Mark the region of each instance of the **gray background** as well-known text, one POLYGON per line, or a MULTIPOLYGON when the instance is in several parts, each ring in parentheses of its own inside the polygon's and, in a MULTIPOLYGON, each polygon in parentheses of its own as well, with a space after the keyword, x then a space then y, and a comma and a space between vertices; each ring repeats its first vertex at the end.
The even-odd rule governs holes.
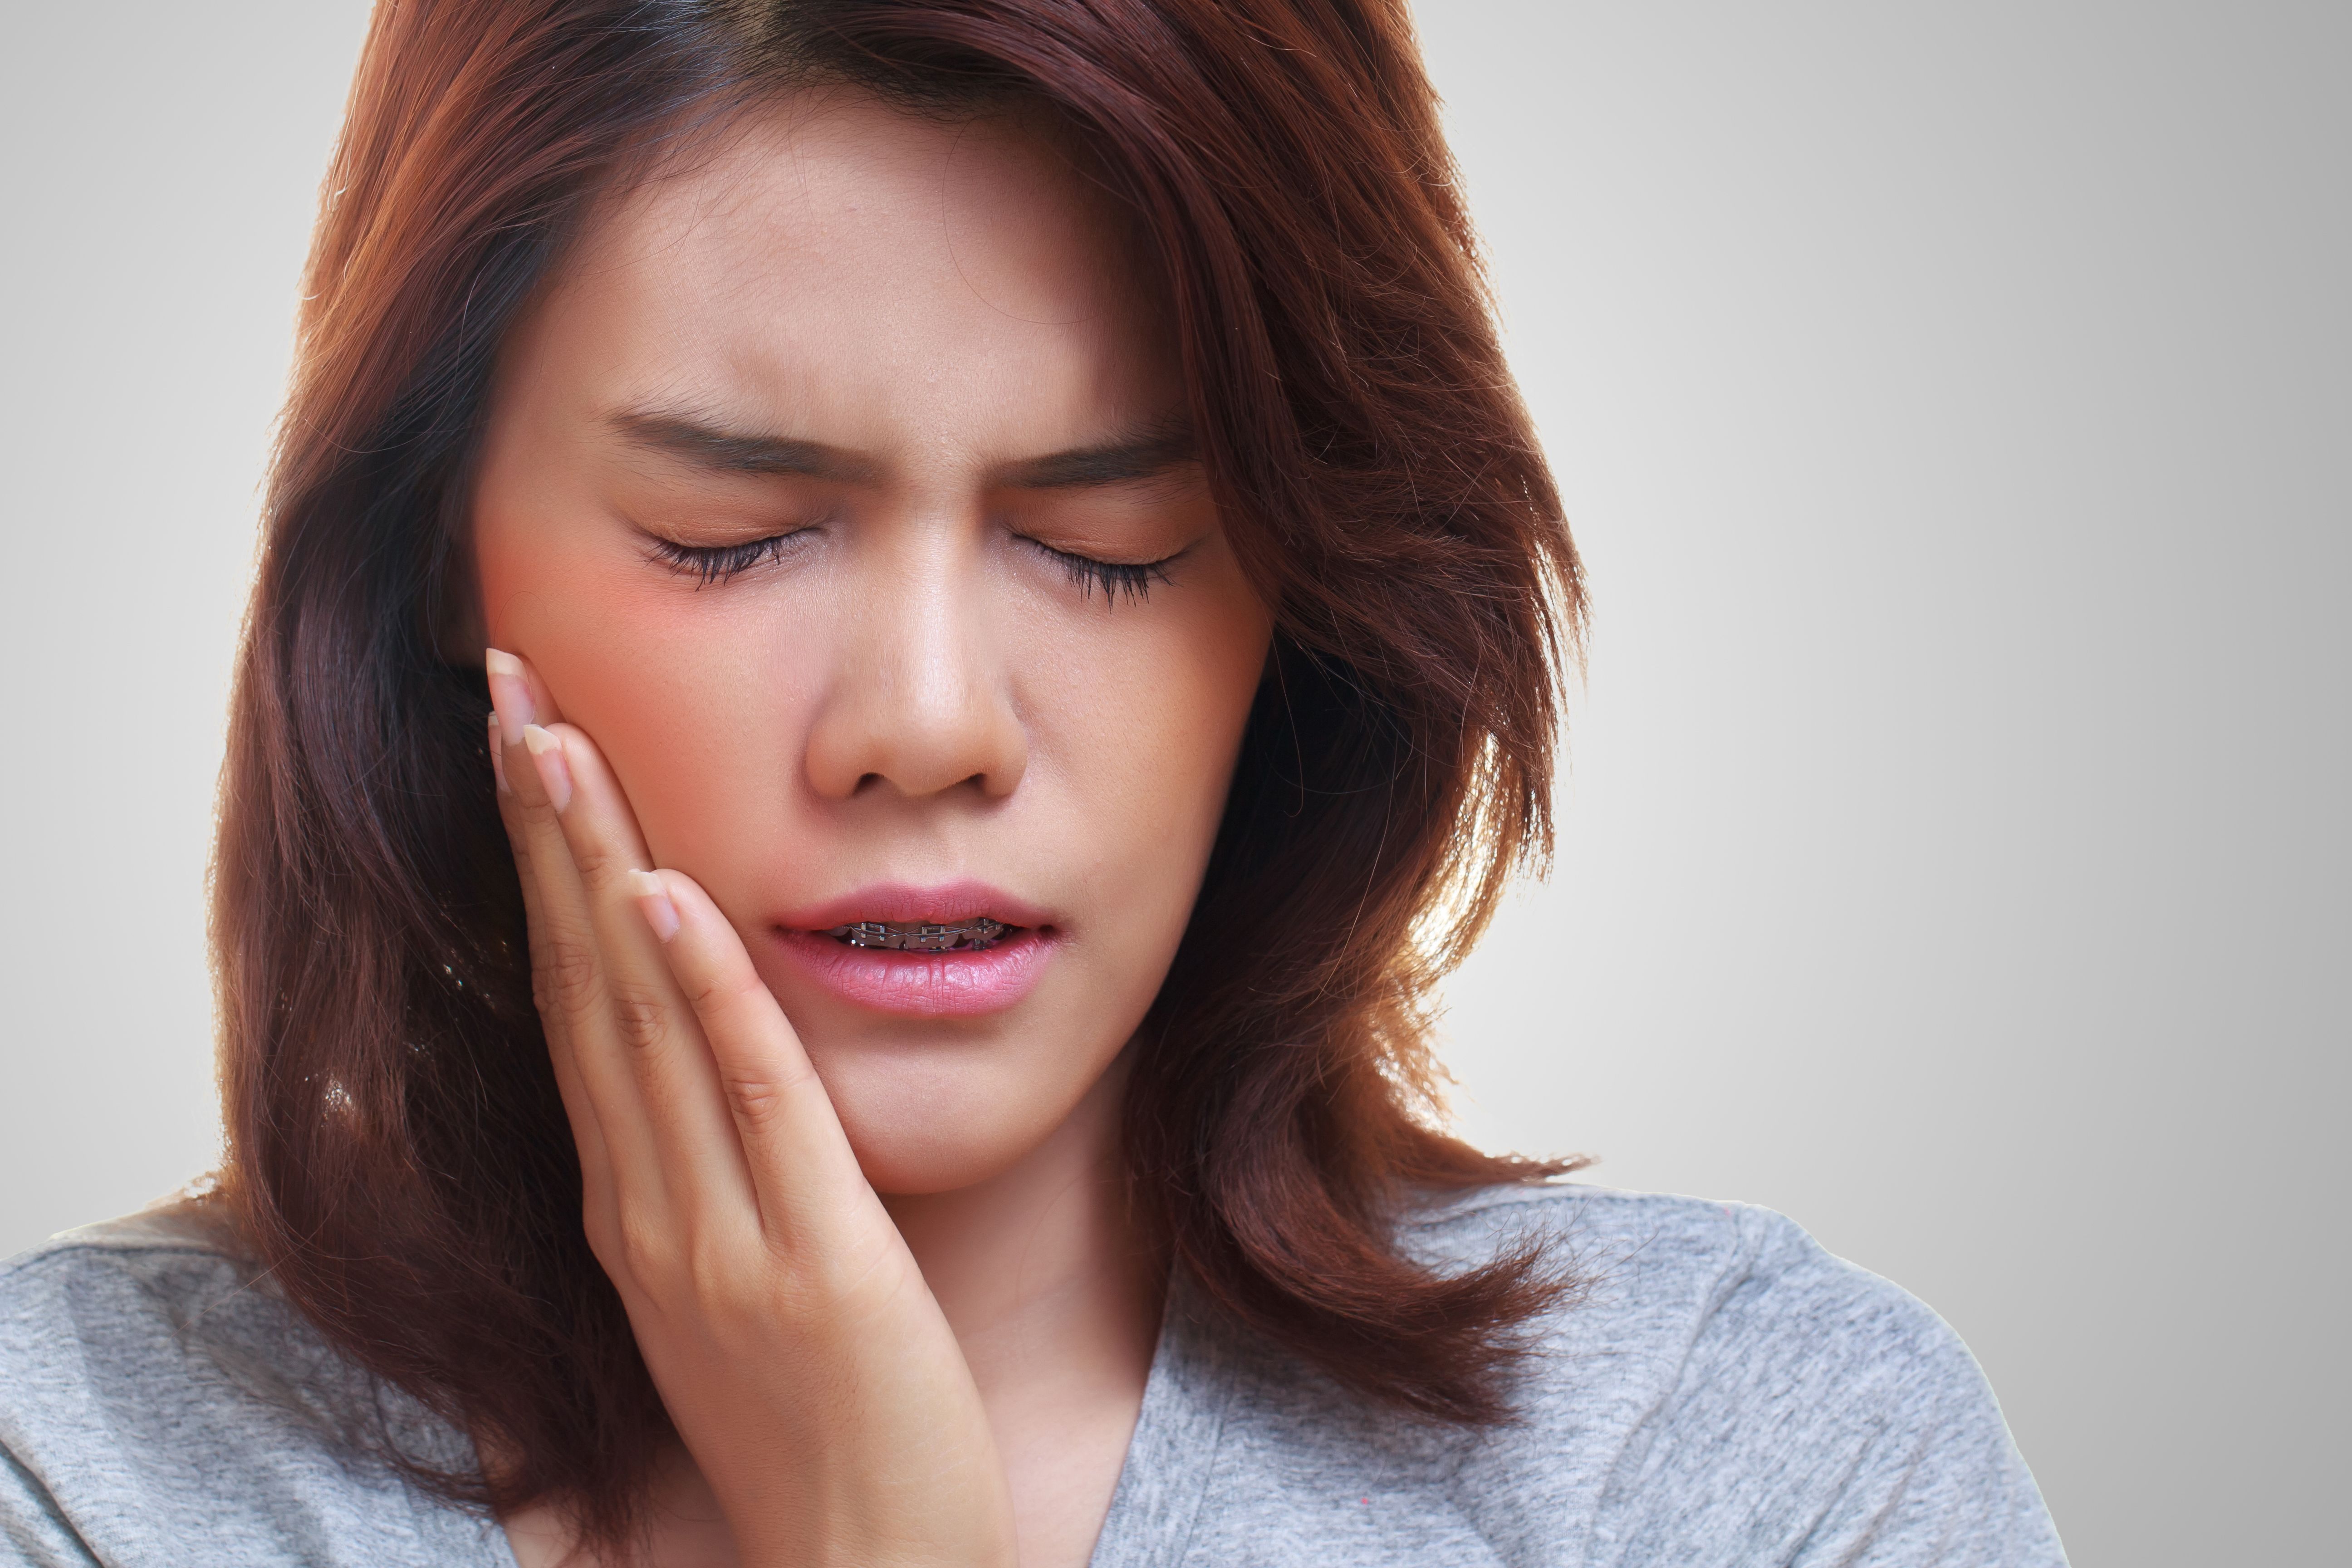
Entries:
MULTIPOLYGON (((1449 1031, 1465 1127, 1492 1144, 1601 1154, 1600 1180, 1768 1203, 1941 1310, 1982 1358, 2081 1565, 2314 1562, 2338 1550, 2322 1502, 2341 1479, 2343 1221, 2332 1194, 2347 1086, 2347 540, 2352 540, 2350 6, 2287 4, 1423 3, 1421 15, 1523 376, 1593 570, 1597 615, 1589 679, 1576 703, 1559 874, 1517 900, 1454 989, 1449 1031)), ((5 574, 2 800, 20 836, 0 952, 12 1013, 0 1039, 0 1253, 170 1189, 214 1157, 201 886, 228 668, 306 228, 364 16, 353 0, 164 4, 16 6, 0 64, 5 574)))

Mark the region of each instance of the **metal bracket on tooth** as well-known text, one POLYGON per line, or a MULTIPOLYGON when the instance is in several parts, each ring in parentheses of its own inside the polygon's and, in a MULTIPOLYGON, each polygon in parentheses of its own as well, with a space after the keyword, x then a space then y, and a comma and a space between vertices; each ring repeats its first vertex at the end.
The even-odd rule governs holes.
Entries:
POLYGON ((831 928, 825 934, 856 947, 899 951, 940 952, 985 948, 993 944, 1007 929, 1003 923, 986 917, 976 917, 969 921, 945 924, 862 921, 831 928))

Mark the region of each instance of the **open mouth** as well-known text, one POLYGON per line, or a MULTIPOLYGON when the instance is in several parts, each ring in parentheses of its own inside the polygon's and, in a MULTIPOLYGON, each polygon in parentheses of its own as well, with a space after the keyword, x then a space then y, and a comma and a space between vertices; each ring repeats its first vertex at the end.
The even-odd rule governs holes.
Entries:
POLYGON ((948 922, 861 921, 829 928, 820 933, 847 946, 864 949, 929 953, 985 951, 1025 930, 985 916, 976 916, 948 922))
POLYGON ((904 1017, 979 1017, 1015 1006, 1033 991, 1067 945, 1068 931, 1057 911, 979 880, 967 879, 928 886, 877 882, 779 913, 770 930, 776 955, 791 964, 797 978, 784 982, 788 993, 805 984, 862 1011, 904 1017))

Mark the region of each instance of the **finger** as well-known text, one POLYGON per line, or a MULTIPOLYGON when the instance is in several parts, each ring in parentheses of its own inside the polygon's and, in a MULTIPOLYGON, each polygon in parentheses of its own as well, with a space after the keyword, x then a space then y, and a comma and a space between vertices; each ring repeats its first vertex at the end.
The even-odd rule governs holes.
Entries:
POLYGON ((657 1201, 665 1194, 655 1143, 639 1095, 625 1068, 614 1071, 615 1051, 595 1049, 593 1035, 610 1031, 609 1005, 593 919, 558 816, 558 805, 568 801, 572 786, 561 752, 541 726, 530 723, 518 737, 509 727, 520 711, 537 711, 544 689, 521 660, 501 655, 502 666, 492 684, 494 697, 512 710, 499 714, 509 793, 499 800, 529 901, 534 992, 562 1083, 567 1065, 598 1130, 604 1166, 616 1200, 624 1183, 643 1200, 657 1201))
POLYGON ((675 1195, 699 1215, 718 1215, 712 1205, 728 1204, 748 1221, 753 1211, 754 1194, 704 1033, 636 905, 632 876, 646 869, 651 860, 625 796, 593 741, 573 726, 533 729, 529 744, 544 769, 560 755, 569 790, 557 814, 595 933, 607 1003, 604 1027, 583 1026, 573 1044, 592 1085, 624 1071, 632 1075, 654 1138, 656 1154, 675 1195), (609 1053, 613 1066, 596 1059, 609 1053))
POLYGON ((630 879, 641 918, 661 942, 663 955, 701 1026, 757 1199, 762 1228, 775 1241, 787 1247, 809 1243, 852 1210, 878 1204, 841 1128, 837 1114, 793 1028, 761 980, 735 929, 698 885, 683 873, 669 870, 637 874, 630 879))
POLYGON ((509 746, 519 746, 523 730, 532 724, 551 724, 562 721, 562 715, 543 680, 526 659, 497 648, 486 648, 484 658, 487 685, 509 746))
MULTIPOLYGON (((611 1163, 602 1131, 562 1029, 541 1020, 561 1098, 573 1131, 581 1163, 584 1198, 592 1207, 610 1198, 611 1163)), ((505 749, 500 719, 494 710, 488 719, 488 746, 493 762, 499 807, 517 865, 529 930, 535 931, 541 923, 538 882, 530 867, 528 844, 522 834, 520 815, 502 763, 505 749)))
POLYGON ((656 1142, 626 1060, 614 1041, 613 998, 593 905, 562 826, 558 807, 568 802, 572 788, 560 748, 547 731, 534 724, 526 730, 520 766, 509 765, 510 805, 521 847, 517 859, 536 893, 536 910, 530 932, 534 995, 554 1049, 567 1058, 599 1127, 614 1181, 619 1187, 650 1198, 663 1187, 656 1142))
MULTIPOLYGON (((572 1056, 572 1045, 557 1021, 541 1015, 541 1033, 548 1042, 548 1061, 555 1071, 555 1092, 562 1098, 581 1162, 581 1201, 596 1213, 612 1212, 612 1153, 604 1145, 604 1131, 595 1118, 595 1108, 572 1056)), ((499 816, 515 856, 515 871, 522 883, 522 916, 535 951, 543 920, 539 911, 539 877, 530 874, 530 844, 522 834, 522 815, 508 783, 503 760, 506 750, 497 711, 489 714, 489 752, 499 783, 499 816)))

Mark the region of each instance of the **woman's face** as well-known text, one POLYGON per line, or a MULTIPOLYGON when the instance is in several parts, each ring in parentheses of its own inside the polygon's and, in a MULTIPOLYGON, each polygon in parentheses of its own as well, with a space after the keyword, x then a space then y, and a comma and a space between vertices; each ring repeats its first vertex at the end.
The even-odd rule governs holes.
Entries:
POLYGON ((941 1192, 994 1175, 1045 1141, 1131 1037, 1160 983, 1193 904, 1268 643, 1269 619, 1230 552, 1190 439, 1174 342, 1130 236, 1052 140, 1004 120, 939 125, 848 93, 797 100, 758 120, 694 172, 648 183, 606 213, 517 329, 501 357, 473 511, 475 559, 488 642, 532 660, 563 713, 604 749, 658 863, 695 877, 729 916, 817 1065, 869 1177, 885 1193, 941 1192), (993 945, 936 953, 855 944, 827 932, 866 921, 898 942, 924 921, 993 945))

